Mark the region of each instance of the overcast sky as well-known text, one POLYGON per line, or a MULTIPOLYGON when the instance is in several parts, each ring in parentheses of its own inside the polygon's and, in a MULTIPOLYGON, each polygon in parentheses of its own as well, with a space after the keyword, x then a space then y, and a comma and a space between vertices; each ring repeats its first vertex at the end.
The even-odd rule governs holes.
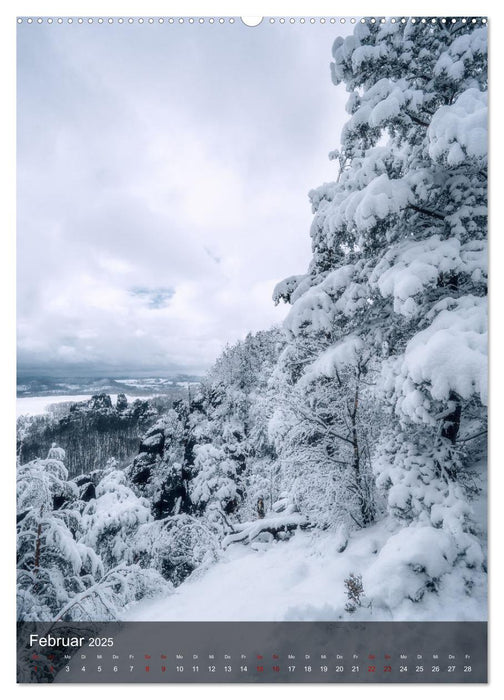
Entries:
POLYGON ((238 21, 232 25, 204 24, 18 25, 18 328, 20 369, 106 372, 127 370, 203 372, 227 343, 283 320, 287 307, 274 307, 270 297, 275 283, 289 275, 305 272, 310 258, 309 227, 312 219, 307 191, 337 176, 327 152, 338 146, 345 101, 344 88, 332 86, 329 69, 332 41, 350 26, 262 24, 250 29, 238 21))

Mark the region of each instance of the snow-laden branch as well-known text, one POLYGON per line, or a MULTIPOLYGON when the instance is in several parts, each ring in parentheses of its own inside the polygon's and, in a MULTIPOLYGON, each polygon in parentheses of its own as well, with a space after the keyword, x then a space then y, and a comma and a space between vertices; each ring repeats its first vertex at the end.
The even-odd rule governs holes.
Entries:
POLYGON ((289 513, 287 514, 282 514, 254 521, 242 523, 235 525, 235 533, 229 535, 225 537, 222 543, 223 549, 234 543, 241 542, 247 545, 263 533, 269 533, 275 536, 282 532, 287 532, 308 526, 308 521, 306 517, 298 513, 289 513))

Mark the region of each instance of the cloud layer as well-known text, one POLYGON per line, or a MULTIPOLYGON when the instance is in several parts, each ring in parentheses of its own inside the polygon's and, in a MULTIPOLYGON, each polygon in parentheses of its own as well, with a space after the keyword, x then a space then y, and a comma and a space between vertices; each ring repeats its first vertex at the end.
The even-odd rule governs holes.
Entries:
POLYGON ((311 211, 306 196, 309 189, 335 177, 335 167, 326 156, 337 145, 344 114, 344 92, 332 86, 329 75, 330 49, 341 27, 261 25, 253 29, 236 25, 20 25, 18 47, 18 348, 19 368, 175 370, 200 372, 210 365, 226 343, 282 320, 286 310, 271 303, 272 288, 282 277, 305 271, 309 257, 311 211))

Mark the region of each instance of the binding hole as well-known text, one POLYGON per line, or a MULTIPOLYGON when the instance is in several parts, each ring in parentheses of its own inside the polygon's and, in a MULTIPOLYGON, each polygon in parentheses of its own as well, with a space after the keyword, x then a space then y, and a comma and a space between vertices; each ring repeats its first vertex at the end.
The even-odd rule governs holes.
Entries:
POLYGON ((255 27, 259 25, 262 21, 264 17, 241 17, 241 20, 246 26, 251 27, 255 27))

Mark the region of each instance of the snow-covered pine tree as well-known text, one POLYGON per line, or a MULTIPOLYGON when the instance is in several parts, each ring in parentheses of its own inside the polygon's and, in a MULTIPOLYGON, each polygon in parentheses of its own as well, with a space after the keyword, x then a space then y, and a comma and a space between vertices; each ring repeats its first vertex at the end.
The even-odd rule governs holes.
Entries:
POLYGON ((100 556, 106 571, 118 565, 132 562, 132 538, 140 526, 152 519, 149 503, 146 499, 137 497, 128 484, 124 471, 112 469, 102 477, 96 488, 96 497, 85 504, 80 524, 80 542, 91 548, 100 556))
POLYGON ((191 499, 201 509, 212 509, 222 520, 258 517, 257 504, 259 499, 266 499, 266 507, 270 507, 277 494, 272 489, 275 453, 268 435, 268 421, 272 411, 272 396, 268 389, 268 381, 284 341, 278 328, 253 334, 249 333, 244 340, 226 348, 201 385, 201 407, 204 416, 194 425, 193 434, 194 476, 191 482, 191 499))
POLYGON ((133 536, 151 517, 148 505, 127 486, 124 472, 116 470, 112 459, 105 470, 88 475, 86 481, 80 485, 80 478, 68 482, 68 472, 63 462, 65 451, 53 443, 46 460, 38 459, 17 467, 17 613, 20 620, 46 621, 53 620, 106 620, 119 618, 129 603, 154 594, 169 593, 171 585, 147 562, 145 568, 133 561, 133 536), (94 479, 97 483, 96 490, 89 491, 90 484, 94 486, 94 479))
MULTIPOLYGON (((440 577, 440 567, 407 559, 413 551, 421 552, 427 540, 433 563, 438 555, 452 566, 462 566, 469 582, 471 568, 480 566, 483 556, 472 529, 466 473, 471 467, 465 450, 472 437, 484 433, 486 390, 487 47, 486 28, 480 22, 399 20, 356 25, 353 35, 335 40, 331 67, 333 82, 347 85, 349 119, 343 130, 341 148, 330 155, 339 165, 338 179, 309 193, 315 216, 311 231, 313 255, 307 274, 287 279, 276 288, 275 297, 293 304, 285 325, 290 341, 281 361, 294 387, 328 377, 335 381, 343 368, 354 376, 371 362, 377 373, 377 396, 381 398, 380 434, 374 461, 378 484, 387 495, 389 512, 411 526, 401 543, 407 566, 422 573, 425 586, 440 577)), ((416 600, 424 589, 415 582, 415 593, 405 592, 416 600)))
POLYGON ((17 471, 17 596, 18 618, 22 620, 50 620, 74 596, 96 582, 104 572, 101 560, 91 548, 75 539, 82 518, 77 505, 78 487, 67 479, 68 473, 61 459, 57 459, 53 456, 64 457, 64 451, 53 445, 46 460, 35 460, 19 467, 17 471))

